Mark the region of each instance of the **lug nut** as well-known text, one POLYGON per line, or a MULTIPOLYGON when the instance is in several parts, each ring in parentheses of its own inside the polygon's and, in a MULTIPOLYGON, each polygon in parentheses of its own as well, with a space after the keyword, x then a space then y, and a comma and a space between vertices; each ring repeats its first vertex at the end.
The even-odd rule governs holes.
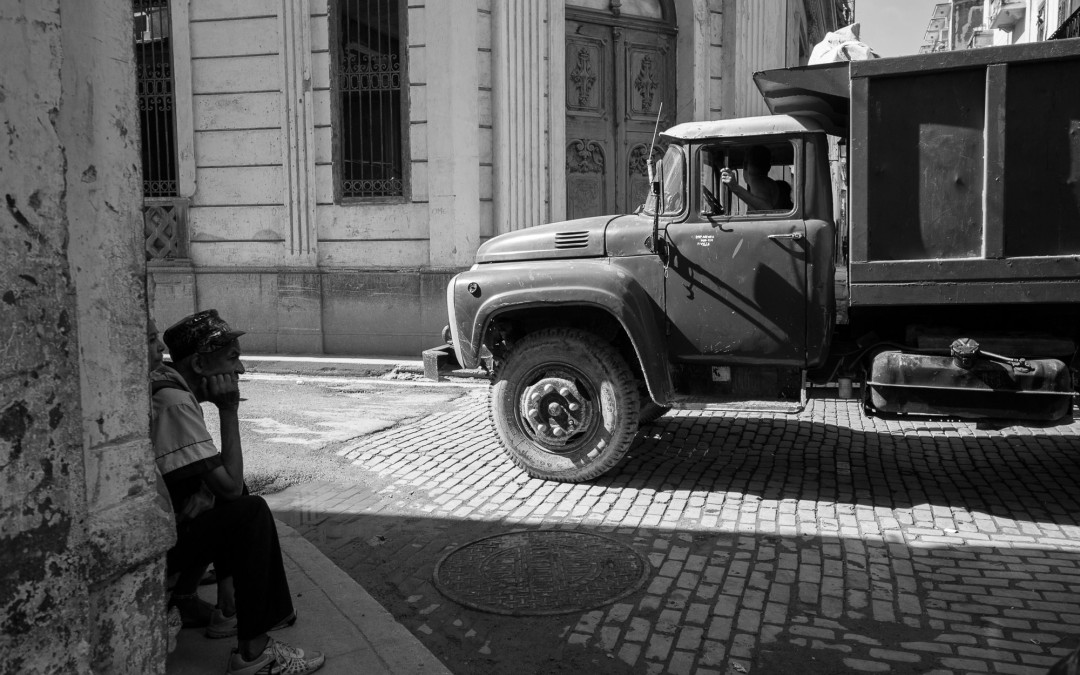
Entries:
POLYGON ((579 410, 581 406, 577 403, 571 402, 568 407, 570 411, 575 412, 579 410))
POLYGON ((529 399, 534 403, 538 403, 541 398, 541 394, 538 392, 534 392, 534 393, 530 395, 529 399))
POLYGON ((545 393, 550 393, 554 391, 555 389, 553 385, 549 383, 545 385, 544 390, 545 393))
POLYGON ((562 428, 558 426, 554 426, 552 429, 552 434, 557 437, 563 436, 566 432, 562 428))
POLYGON ((570 395, 570 391, 568 387, 564 387, 559 390, 560 395, 564 397, 568 397, 570 395))
POLYGON ((549 430, 548 429, 547 425, 541 424, 536 427, 536 431, 541 434, 545 433, 549 430))
POLYGON ((538 408, 530 408, 527 412, 527 416, 535 419, 540 417, 538 408))

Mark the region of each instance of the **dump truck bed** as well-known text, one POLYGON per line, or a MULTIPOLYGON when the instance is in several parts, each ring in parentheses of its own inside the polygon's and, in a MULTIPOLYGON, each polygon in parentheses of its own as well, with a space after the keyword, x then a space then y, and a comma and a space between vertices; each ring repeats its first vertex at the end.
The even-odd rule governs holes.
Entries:
POLYGON ((829 120, 837 134, 849 137, 850 306, 867 306, 1032 303, 1080 303, 1080 86, 1080 39, 1054 41, 764 72, 754 76, 773 113, 810 114, 829 120), (842 103, 844 78, 849 84, 846 109, 842 103))

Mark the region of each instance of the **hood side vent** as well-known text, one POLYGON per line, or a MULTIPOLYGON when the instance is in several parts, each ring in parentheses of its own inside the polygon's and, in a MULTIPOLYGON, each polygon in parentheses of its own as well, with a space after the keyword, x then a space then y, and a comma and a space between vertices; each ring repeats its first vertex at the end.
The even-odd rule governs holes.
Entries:
POLYGON ((589 231, 569 231, 565 232, 560 232, 555 234, 555 249, 567 249, 586 248, 588 245, 589 235, 589 231))

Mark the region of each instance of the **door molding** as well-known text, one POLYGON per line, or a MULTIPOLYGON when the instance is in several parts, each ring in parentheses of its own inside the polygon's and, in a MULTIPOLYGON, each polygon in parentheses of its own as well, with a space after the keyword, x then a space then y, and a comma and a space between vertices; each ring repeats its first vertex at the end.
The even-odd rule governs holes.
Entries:
POLYGON ((608 12, 569 5, 565 7, 566 19, 626 28, 645 30, 656 30, 673 35, 677 33, 675 8, 674 0, 658 0, 663 17, 659 20, 633 16, 626 16, 609 11, 608 12))
POLYGON ((567 218, 633 211, 647 187, 647 172, 637 171, 646 165, 640 160, 649 150, 637 147, 652 140, 660 101, 664 102, 661 124, 666 128, 675 120, 678 95, 676 81, 677 26, 673 0, 658 0, 661 18, 628 16, 618 11, 620 3, 612 0, 610 11, 566 5, 564 27, 564 69, 559 75, 564 87, 561 113, 565 122, 562 147, 566 148, 564 170, 565 212, 567 218), (600 174, 581 175, 580 148, 573 143, 586 138, 603 149, 605 160, 600 174))

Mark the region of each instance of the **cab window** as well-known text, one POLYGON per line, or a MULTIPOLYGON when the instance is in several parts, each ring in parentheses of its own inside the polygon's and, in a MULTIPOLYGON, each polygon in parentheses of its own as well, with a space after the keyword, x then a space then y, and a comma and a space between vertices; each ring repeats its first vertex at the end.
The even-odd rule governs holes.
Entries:
POLYGON ((786 215, 793 212, 797 197, 795 187, 795 145, 790 141, 774 142, 751 142, 740 144, 709 144, 701 146, 699 153, 701 182, 699 197, 700 212, 707 216, 738 216, 786 215))

